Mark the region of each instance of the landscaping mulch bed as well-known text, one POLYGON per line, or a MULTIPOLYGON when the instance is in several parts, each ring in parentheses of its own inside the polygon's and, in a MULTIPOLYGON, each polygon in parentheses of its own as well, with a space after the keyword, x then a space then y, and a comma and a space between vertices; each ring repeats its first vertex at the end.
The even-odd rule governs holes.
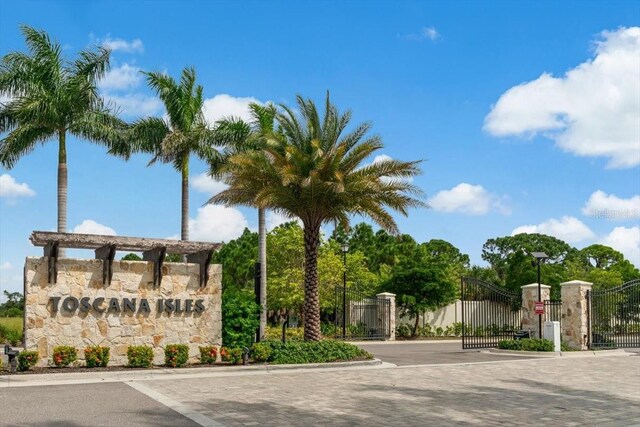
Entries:
MULTIPOLYGON (((214 367, 244 366, 241 364, 236 365, 226 362, 212 364, 188 364, 182 367, 170 367, 162 365, 155 365, 148 368, 132 368, 125 366, 115 366, 88 368, 84 366, 76 367, 34 367, 27 371, 12 373, 7 370, 0 370, 0 376, 17 375, 50 374, 79 373, 117 372, 118 371, 136 371, 173 370, 187 370, 193 368, 214 367)), ((323 362, 326 364, 346 362, 353 362, 371 360, 371 359, 364 357, 347 360, 338 360, 331 362, 323 362)), ((265 365, 278 366, 271 363, 258 363, 250 362, 248 366, 263 366, 265 365)), ((303 367, 306 364, 298 364, 303 367)))
POLYGON ((90 368, 84 366, 74 367, 36 367, 29 369, 31 370, 21 372, 19 371, 14 374, 11 374, 8 370, 0 371, 0 375, 21 375, 42 374, 82 373, 87 372, 107 372, 122 371, 145 370, 150 370, 148 371, 170 369, 174 370, 183 369, 207 367, 243 366, 224 362, 212 365, 196 364, 189 364, 182 367, 170 367, 162 365, 155 365, 148 368, 136 368, 124 366, 114 366, 90 368))

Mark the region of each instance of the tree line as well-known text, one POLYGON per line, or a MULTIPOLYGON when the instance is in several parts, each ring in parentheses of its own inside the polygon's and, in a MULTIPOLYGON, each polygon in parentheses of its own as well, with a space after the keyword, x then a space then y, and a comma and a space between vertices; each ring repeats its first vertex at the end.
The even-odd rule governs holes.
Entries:
MULTIPOLYGON (((160 99, 166 110, 166 117, 146 117, 129 124, 117 117, 117 106, 107 104, 98 92, 97 83, 109 71, 111 51, 103 46, 82 50, 74 60, 66 59, 60 44, 43 31, 24 25, 21 29, 29 52, 9 52, 0 63, 0 94, 9 98, 0 104, 0 162, 5 168, 13 168, 20 158, 34 150, 37 145, 53 139, 58 142, 58 232, 67 232, 67 139, 69 135, 105 146, 109 154, 128 159, 134 153, 143 152, 151 155, 150 164, 161 162, 170 164, 181 174, 181 239, 188 240, 188 184, 190 156, 197 156, 209 164, 209 174, 225 183, 227 188, 210 199, 209 203, 246 206, 259 209, 261 267, 265 267, 264 211, 269 209, 302 223, 304 256, 303 295, 304 336, 306 340, 321 340, 318 257, 321 244, 320 230, 323 225, 337 223, 345 228, 354 213, 369 218, 391 234, 399 232, 391 211, 407 216, 410 208, 425 206, 421 191, 410 179, 420 173, 419 161, 382 160, 374 163, 370 161, 384 145, 379 137, 370 135, 371 123, 351 124, 351 111, 342 112, 332 103, 328 91, 321 109, 311 100, 297 95, 295 106, 250 104, 252 119, 248 122, 234 117, 208 124, 203 115, 203 87, 197 83, 194 67, 185 67, 178 80, 162 72, 144 72, 147 83, 160 99)), ((262 316, 266 315, 266 300, 262 305, 262 316)), ((260 323, 262 336, 265 322, 260 323)))
MULTIPOLYGON (((450 303, 459 297, 461 277, 466 276, 478 278, 519 294, 523 285, 537 282, 537 270, 532 265, 531 251, 544 251, 550 258, 541 268, 541 281, 551 286, 552 299, 560 299, 560 283, 571 280, 593 281, 595 289, 613 287, 640 277, 640 271, 619 252, 607 246, 596 244, 578 250, 560 239, 541 234, 523 234, 488 239, 483 246, 482 259, 489 265, 483 266, 471 265, 469 256, 447 241, 435 239, 420 243, 408 234, 393 235, 382 229, 375 232, 370 224, 359 223, 348 231, 337 227, 331 235, 322 238, 319 249, 318 264, 320 306, 325 319, 330 318, 335 302, 335 288, 343 286, 343 273, 346 268, 347 288, 360 291, 370 296, 386 291, 396 293, 398 305, 404 313, 415 319, 425 310, 434 310, 450 303), (345 264, 342 257, 342 243, 349 244, 345 264)), ((285 314, 299 315, 304 308, 303 281, 304 270, 303 231, 297 223, 291 222, 274 228, 267 236, 267 256, 269 267, 267 280, 268 314, 271 322, 276 322, 285 314)), ((252 294, 254 287, 254 263, 257 250, 257 233, 245 229, 241 236, 227 243, 214 257, 214 262, 222 264, 224 273, 222 281, 223 292, 252 294)))

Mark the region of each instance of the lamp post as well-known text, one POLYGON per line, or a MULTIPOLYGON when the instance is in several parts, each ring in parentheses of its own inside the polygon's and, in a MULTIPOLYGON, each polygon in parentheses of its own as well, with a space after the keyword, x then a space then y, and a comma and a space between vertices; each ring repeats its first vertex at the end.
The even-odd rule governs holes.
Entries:
MULTIPOLYGON (((549 258, 544 252, 532 252, 531 255, 537 260, 533 262, 534 266, 537 264, 537 273, 538 295, 538 302, 542 302, 541 299, 541 265, 545 260, 549 258)), ((539 320, 539 335, 540 340, 542 337, 542 314, 538 314, 539 320)))
POLYGON ((343 263, 344 267, 343 274, 343 289, 342 312, 342 335, 343 339, 346 338, 346 294, 347 290, 346 285, 346 257, 349 247, 348 243, 343 243, 341 248, 343 255, 343 263))

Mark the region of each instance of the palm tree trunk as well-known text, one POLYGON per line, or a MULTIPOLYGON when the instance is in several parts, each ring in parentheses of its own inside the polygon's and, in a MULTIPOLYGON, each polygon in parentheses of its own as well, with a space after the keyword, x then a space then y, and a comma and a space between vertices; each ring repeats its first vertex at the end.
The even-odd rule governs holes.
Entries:
MULTIPOLYGON (((183 160, 181 173, 182 177, 181 202, 181 240, 185 241, 189 240, 189 231, 188 227, 189 223, 189 187, 188 189, 189 181, 189 158, 187 154, 183 160)), ((187 255, 183 253, 182 261, 186 263, 187 261, 187 255)))
POLYGON ((305 292, 304 315, 304 339, 311 341, 321 341, 320 316, 317 263, 318 249, 320 238, 320 223, 304 224, 305 263, 305 269, 304 286, 305 292))
POLYGON ((188 227, 189 221, 189 187, 188 189, 189 181, 189 159, 188 155, 183 159, 182 170, 182 195, 181 218, 181 240, 189 240, 189 231, 188 227))
POLYGON ((259 252, 260 274, 260 281, 259 285, 260 289, 260 302, 261 310, 259 328, 259 338, 264 338, 266 332, 267 314, 267 267, 266 236, 265 209, 258 209, 259 233, 259 252))
MULTIPOLYGON (((57 216, 57 231, 61 233, 66 232, 67 228, 67 180, 68 182, 67 173, 66 138, 65 130, 59 130, 59 158, 58 165, 57 188, 58 209, 57 216)), ((59 249, 58 257, 64 257, 64 249, 59 249)))

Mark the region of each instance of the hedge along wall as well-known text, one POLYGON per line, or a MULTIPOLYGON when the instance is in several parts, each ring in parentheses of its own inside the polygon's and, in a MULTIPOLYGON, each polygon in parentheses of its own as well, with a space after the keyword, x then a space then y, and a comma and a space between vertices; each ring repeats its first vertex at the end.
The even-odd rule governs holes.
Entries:
POLYGON ((46 365, 55 345, 69 345, 77 347, 79 359, 83 362, 85 347, 91 345, 111 347, 111 365, 123 365, 127 363, 126 351, 129 345, 148 345, 153 347, 155 365, 164 363, 163 347, 167 344, 188 344, 190 361, 196 362, 200 345, 221 345, 221 265, 209 266, 209 280, 203 288, 199 286, 199 264, 165 263, 162 268, 163 274, 161 285, 155 289, 153 285, 153 263, 144 261, 113 261, 113 278, 108 286, 102 283, 102 260, 58 259, 57 284, 48 283, 46 259, 29 257, 26 261, 24 272, 25 308, 25 346, 27 350, 37 350, 40 356, 40 366, 46 365))

